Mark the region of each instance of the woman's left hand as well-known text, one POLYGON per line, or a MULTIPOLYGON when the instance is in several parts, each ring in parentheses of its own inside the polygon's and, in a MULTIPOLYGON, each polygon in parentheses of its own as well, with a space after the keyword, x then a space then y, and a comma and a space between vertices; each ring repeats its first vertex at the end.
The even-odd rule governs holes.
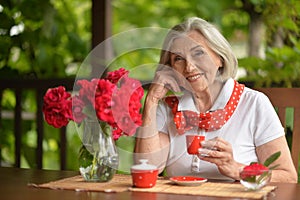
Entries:
POLYGON ((199 158, 202 160, 212 163, 216 164, 221 174, 232 178, 236 180, 239 180, 239 169, 245 165, 236 162, 233 157, 233 153, 231 144, 219 137, 217 137, 210 140, 208 140, 201 142, 201 146, 202 146, 199 150, 199 158))

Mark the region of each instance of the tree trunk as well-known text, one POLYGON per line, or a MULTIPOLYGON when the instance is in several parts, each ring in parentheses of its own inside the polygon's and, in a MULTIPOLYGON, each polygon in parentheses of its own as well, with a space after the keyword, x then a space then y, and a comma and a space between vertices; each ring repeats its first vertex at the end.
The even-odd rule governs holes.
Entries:
POLYGON ((264 22, 262 16, 262 12, 257 12, 255 8, 255 4, 248 0, 242 0, 243 5, 242 9, 249 14, 250 19, 249 26, 249 30, 248 49, 248 56, 252 56, 261 58, 263 57, 262 44, 264 36, 264 22))
POLYGON ((264 34, 265 30, 264 27, 264 23, 261 16, 257 15, 252 15, 251 19, 250 17, 249 32, 249 44, 248 49, 249 47, 249 53, 248 51, 249 56, 257 57, 262 58, 263 56, 263 50, 262 52, 264 34))
POLYGON ((284 30, 283 32, 282 28, 279 27, 276 32, 273 32, 272 35, 272 39, 269 45, 269 46, 273 47, 277 47, 280 48, 284 46, 284 30))

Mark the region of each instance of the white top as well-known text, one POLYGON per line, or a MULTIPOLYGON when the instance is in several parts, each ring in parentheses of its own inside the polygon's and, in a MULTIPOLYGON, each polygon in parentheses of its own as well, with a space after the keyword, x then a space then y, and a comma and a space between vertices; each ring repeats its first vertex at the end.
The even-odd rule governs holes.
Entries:
MULTIPOLYGON (((284 130, 274 108, 266 95, 260 92, 245 87, 236 110, 226 124, 220 129, 215 131, 209 132, 202 131, 198 133, 196 128, 192 130, 188 131, 181 135, 178 134, 173 120, 173 114, 169 106, 163 101, 159 104, 157 114, 157 126, 159 131, 168 134, 170 139, 170 150, 167 163, 166 170, 168 176, 199 176, 210 179, 229 180, 233 180, 220 174, 215 164, 212 164, 201 160, 199 164, 199 171, 195 172, 191 171, 192 160, 193 156, 188 154, 186 150, 186 144, 185 135, 188 134, 205 134, 207 140, 219 136, 231 144, 233 149, 233 155, 235 160, 240 163, 247 164, 258 161, 257 156, 255 152, 255 148, 266 143, 282 136, 285 134, 284 130)), ((224 108, 232 93, 234 85, 234 79, 229 79, 224 85, 220 93, 211 110, 221 109, 224 108)), ((193 99, 189 93, 185 93, 179 100, 178 110, 191 110, 197 112, 193 99)))

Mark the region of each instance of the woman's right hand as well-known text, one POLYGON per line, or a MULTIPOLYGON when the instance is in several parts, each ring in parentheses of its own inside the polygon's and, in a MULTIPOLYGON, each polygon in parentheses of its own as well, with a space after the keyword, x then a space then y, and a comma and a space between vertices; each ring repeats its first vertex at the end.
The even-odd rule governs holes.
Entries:
POLYGON ((155 76, 151 85, 148 92, 148 97, 152 98, 152 100, 156 103, 158 103, 159 100, 165 97, 166 94, 169 90, 175 92, 181 92, 181 90, 179 86, 180 80, 178 80, 178 76, 176 71, 170 67, 168 66, 166 66, 159 70, 155 73, 155 76))

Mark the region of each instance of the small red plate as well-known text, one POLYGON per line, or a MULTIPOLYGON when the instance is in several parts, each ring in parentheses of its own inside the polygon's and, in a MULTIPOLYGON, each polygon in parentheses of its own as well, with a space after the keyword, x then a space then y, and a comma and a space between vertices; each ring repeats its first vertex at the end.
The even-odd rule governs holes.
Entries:
POLYGON ((189 186, 193 186, 200 185, 208 180, 205 178, 200 177, 186 176, 178 176, 176 177, 171 177, 169 180, 174 183, 180 185, 189 186))

